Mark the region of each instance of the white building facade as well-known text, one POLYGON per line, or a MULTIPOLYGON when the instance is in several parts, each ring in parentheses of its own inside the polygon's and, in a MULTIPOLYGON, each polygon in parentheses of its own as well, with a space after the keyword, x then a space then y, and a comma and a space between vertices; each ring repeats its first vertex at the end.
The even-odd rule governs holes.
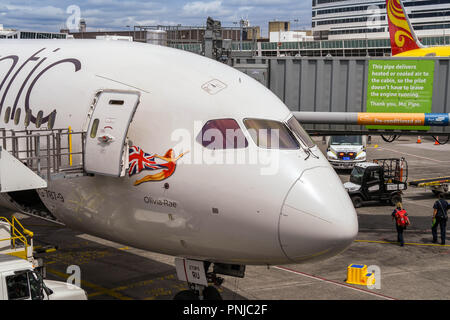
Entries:
MULTIPOLYGON (((388 27, 388 23, 386 15, 386 0, 312 0, 312 28, 315 38, 325 40, 358 39, 382 39, 389 38, 388 27)), ((441 36, 450 36, 450 0, 402 0, 414 29, 418 37, 441 36)))

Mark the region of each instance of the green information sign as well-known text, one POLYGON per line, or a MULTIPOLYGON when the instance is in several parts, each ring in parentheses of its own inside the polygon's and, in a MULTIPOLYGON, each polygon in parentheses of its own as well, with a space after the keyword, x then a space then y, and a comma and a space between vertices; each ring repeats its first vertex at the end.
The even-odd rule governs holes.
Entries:
MULTIPOLYGON (((432 109, 432 103, 434 70, 435 62, 431 60, 370 60, 369 65, 367 100, 367 112, 394 113, 431 113, 432 109)), ((400 129, 404 130, 411 129, 417 130, 417 127, 401 126, 367 126, 368 129, 400 129)), ((423 130, 429 130, 429 127, 422 127, 423 130)))

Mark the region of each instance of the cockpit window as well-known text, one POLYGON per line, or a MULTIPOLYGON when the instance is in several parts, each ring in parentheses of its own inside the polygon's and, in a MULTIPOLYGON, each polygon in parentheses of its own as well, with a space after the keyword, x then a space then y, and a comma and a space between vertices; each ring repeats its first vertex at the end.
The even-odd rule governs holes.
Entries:
POLYGON ((206 148, 214 150, 231 149, 239 149, 248 147, 248 142, 239 125, 234 119, 217 119, 215 120, 211 120, 206 123, 197 137, 197 141, 201 144, 206 148))
POLYGON ((300 147, 298 142, 291 131, 289 129, 284 123, 272 120, 256 119, 245 119, 244 123, 248 130, 252 138, 257 145, 262 148, 271 149, 282 149, 288 150, 299 149, 300 147))
POLYGON ((294 116, 292 116, 287 122, 288 126, 300 140, 302 142, 309 148, 311 148, 315 146, 315 142, 313 141, 309 135, 303 128, 294 116))

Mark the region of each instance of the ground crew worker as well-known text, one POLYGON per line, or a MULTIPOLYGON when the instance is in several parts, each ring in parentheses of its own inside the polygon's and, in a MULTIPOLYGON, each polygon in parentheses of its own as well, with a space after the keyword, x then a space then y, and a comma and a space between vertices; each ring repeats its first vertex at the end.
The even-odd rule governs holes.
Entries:
POLYGON ((432 229, 433 243, 437 243, 437 229, 438 225, 440 226, 441 236, 441 245, 445 245, 446 235, 446 226, 448 218, 447 210, 449 206, 448 202, 444 198, 444 194, 440 193, 438 197, 439 198, 435 203, 433 207, 434 210, 433 215, 433 222, 432 229))
POLYGON ((396 204, 396 208, 392 213, 392 220, 396 222, 397 236, 397 242, 399 242, 402 247, 404 246, 404 242, 403 231, 407 229, 405 228, 410 224, 407 212, 403 209, 401 201, 396 204))

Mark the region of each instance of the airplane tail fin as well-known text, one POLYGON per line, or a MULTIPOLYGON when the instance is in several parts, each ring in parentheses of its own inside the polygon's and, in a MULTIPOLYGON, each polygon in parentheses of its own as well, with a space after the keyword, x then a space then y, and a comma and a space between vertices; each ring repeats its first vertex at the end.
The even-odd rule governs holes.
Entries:
POLYGON ((389 26, 390 39, 391 43, 392 54, 393 56, 404 52, 416 49, 422 48, 423 46, 418 39, 415 34, 401 0, 386 0, 386 8, 389 26))

